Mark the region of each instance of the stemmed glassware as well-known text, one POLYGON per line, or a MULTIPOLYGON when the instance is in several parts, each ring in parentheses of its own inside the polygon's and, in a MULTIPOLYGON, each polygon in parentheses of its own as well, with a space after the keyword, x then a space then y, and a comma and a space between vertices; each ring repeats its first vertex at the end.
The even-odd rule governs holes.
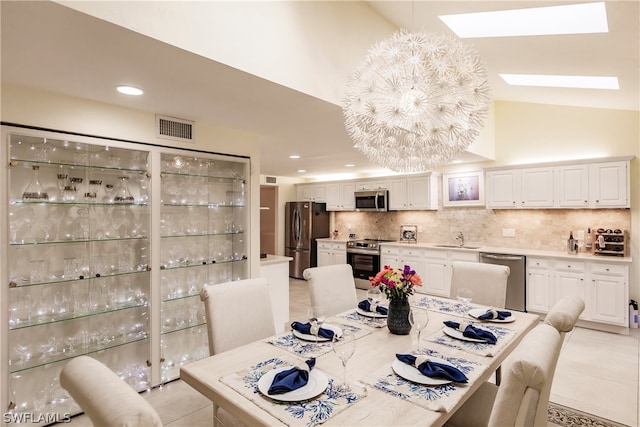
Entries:
POLYGON ((378 287, 374 287, 372 288, 367 290, 366 296, 368 301, 369 301, 371 307, 371 311, 375 312, 376 307, 379 306, 382 300, 383 294, 380 288, 378 287))
MULTIPOLYGON (((317 331, 321 328, 323 323, 324 323, 325 317, 324 313, 321 309, 317 308, 310 307, 308 310, 308 316, 309 324, 311 325, 312 331, 317 328, 317 331)), ((318 340, 318 332, 314 334, 317 343, 318 340)))
POLYGON ((351 390, 347 384, 346 376, 347 362, 355 352, 356 344, 356 339, 353 332, 345 330, 340 338, 335 334, 332 341, 331 340, 332 349, 343 365, 343 384, 336 388, 340 391, 346 391, 351 390))
POLYGON ((472 301, 473 293, 471 289, 465 288, 459 288, 457 292, 457 299, 460 303, 460 314, 463 318, 469 309, 471 301, 472 301))
POLYGON ((426 327, 429 321, 429 318, 427 310, 420 309, 412 307, 409 313, 409 321, 413 329, 415 329, 417 333, 417 341, 416 348, 417 352, 420 352, 420 346, 421 334, 422 330, 426 327))

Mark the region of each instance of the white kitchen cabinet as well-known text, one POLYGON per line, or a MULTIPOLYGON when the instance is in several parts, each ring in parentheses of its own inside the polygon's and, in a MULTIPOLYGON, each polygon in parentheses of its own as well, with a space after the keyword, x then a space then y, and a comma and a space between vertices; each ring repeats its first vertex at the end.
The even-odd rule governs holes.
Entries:
POLYGON ((383 190, 388 189, 389 181, 385 179, 381 179, 375 178, 377 179, 371 179, 359 181, 355 182, 355 191, 383 190))
POLYGON ((433 250, 424 250, 423 272, 421 276, 423 283, 422 287, 417 288, 417 292, 425 294, 434 295, 445 297, 449 297, 450 279, 448 256, 447 251, 433 250))
POLYGON ((296 185, 296 192, 298 201, 310 201, 322 203, 326 202, 327 195, 326 194, 327 189, 325 183, 321 184, 300 184, 296 185))
POLYGON ((526 288, 527 294, 526 296, 527 310, 545 313, 550 309, 551 293, 551 281, 549 263, 548 259, 526 258, 527 267, 526 288))
POLYGON ((329 183, 326 186, 326 207, 327 211, 350 211, 355 210, 355 183, 351 182, 347 182, 343 183, 339 182, 329 183))
POLYGON ((438 208, 438 195, 439 187, 437 174, 430 174, 428 175, 413 176, 391 179, 389 181, 389 210, 429 210, 438 208))
POLYGON ((616 265, 593 262, 591 265, 590 274, 591 284, 588 296, 591 318, 596 321, 614 324, 624 326, 628 326, 628 267, 625 265, 616 265))
POLYGON ((488 171, 486 175, 487 179, 487 208, 546 208, 553 207, 554 203, 554 197, 553 168, 549 167, 534 168, 488 171))
POLYGON ((105 363, 136 390, 144 390, 177 377, 180 365, 209 355, 203 307, 197 293, 204 284, 248 278, 248 189, 246 185, 249 161, 244 159, 89 137, 4 126, 0 160, 6 165, 0 201, 7 216, 1 220, 11 233, 2 235, 2 266, 9 266, 0 279, 0 299, 6 320, 2 334, 2 370, 3 406, 17 412, 76 413, 80 410, 56 381, 67 359, 87 354, 105 363))
POLYGON ((630 208, 629 179, 629 161, 618 161, 616 162, 596 163, 590 165, 590 197, 592 206, 598 208, 606 207, 609 208, 630 208))
POLYGON ((590 196, 589 193, 589 165, 569 165, 556 167, 556 194, 557 206, 563 208, 585 208, 589 207, 590 196))
POLYGON ((346 264, 346 242, 338 242, 318 241, 317 248, 317 266, 323 266, 341 264, 346 264))
POLYGON ((553 282, 553 287, 552 298, 550 302, 551 307, 561 299, 566 296, 575 296, 581 298, 585 303, 585 309, 579 319, 585 319, 590 317, 590 308, 588 304, 587 293, 588 282, 584 262, 572 261, 558 260, 552 262, 554 271, 553 282))

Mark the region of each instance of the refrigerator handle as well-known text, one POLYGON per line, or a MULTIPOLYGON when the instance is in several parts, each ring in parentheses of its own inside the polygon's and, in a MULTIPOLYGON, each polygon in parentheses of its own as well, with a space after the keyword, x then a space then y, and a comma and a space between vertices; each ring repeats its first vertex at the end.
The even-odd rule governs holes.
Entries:
POLYGON ((300 233, 301 229, 300 222, 300 215, 297 209, 293 211, 294 221, 294 238, 297 243, 299 243, 300 239, 300 233))

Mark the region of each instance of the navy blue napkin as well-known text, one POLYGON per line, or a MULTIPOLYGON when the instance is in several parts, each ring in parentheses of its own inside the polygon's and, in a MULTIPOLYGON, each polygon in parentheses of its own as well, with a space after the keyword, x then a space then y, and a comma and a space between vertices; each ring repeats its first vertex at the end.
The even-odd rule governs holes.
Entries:
MULTIPOLYGON (((371 312, 371 305, 369 301, 368 300, 364 300, 358 303, 358 308, 359 308, 364 311, 371 312)), ((377 306, 376 308, 376 312, 383 315, 388 315, 388 309, 385 307, 381 306, 377 306)))
POLYGON ((503 311, 492 309, 488 309, 487 312, 479 316, 478 315, 478 319, 483 320, 490 320, 494 319, 501 320, 505 320, 506 318, 511 316, 511 312, 507 311, 503 311))
POLYGON ((309 370, 294 367, 276 374, 268 391, 269 395, 281 394, 301 388, 307 384, 310 370, 315 366, 316 358, 312 358, 305 361, 309 369, 309 370))
MULTIPOLYGON (((490 344, 496 344, 497 340, 496 336, 492 332, 479 328, 472 326, 474 325, 468 324, 462 332, 464 337, 470 338, 479 339, 484 341, 490 344)), ((444 321, 445 325, 457 330, 461 329, 460 328, 460 324, 458 322, 450 321, 444 321)))
MULTIPOLYGON (((431 378, 434 378, 450 380, 455 382, 466 383, 469 379, 459 370, 451 365, 431 361, 427 359, 427 360, 421 363, 416 367, 422 374, 431 378)), ((417 357, 409 354, 396 354, 397 359, 406 364, 413 366, 415 366, 417 357)))
MULTIPOLYGON (((311 324, 307 322, 308 323, 303 323, 295 321, 291 324, 291 328, 303 334, 311 335, 311 324)), ((334 333, 332 330, 320 327, 318 332, 318 336, 329 339, 333 339, 334 333)))

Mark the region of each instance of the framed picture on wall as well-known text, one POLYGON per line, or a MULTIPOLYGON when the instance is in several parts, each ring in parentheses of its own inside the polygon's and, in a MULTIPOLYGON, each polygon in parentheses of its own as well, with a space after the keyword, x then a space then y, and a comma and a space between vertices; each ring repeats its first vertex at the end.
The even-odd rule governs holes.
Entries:
POLYGON ((485 206, 484 195, 484 171, 473 171, 471 172, 465 172, 449 174, 443 174, 443 207, 466 206, 485 206))

